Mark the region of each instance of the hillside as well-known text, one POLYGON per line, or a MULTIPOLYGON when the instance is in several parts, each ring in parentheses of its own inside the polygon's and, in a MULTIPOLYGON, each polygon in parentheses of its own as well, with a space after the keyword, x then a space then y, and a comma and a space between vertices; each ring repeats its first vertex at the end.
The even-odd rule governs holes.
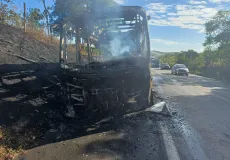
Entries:
POLYGON ((168 54, 173 54, 177 52, 164 52, 153 50, 151 52, 151 56, 157 57, 162 56, 168 54))
POLYGON ((0 24, 0 64, 22 64, 27 63, 27 62, 16 57, 13 55, 18 55, 34 61, 41 62, 46 62, 46 60, 53 62, 57 62, 58 60, 58 46, 54 44, 48 43, 43 42, 32 36, 26 33, 24 33, 22 29, 11 27, 13 26, 4 25, 0 24))

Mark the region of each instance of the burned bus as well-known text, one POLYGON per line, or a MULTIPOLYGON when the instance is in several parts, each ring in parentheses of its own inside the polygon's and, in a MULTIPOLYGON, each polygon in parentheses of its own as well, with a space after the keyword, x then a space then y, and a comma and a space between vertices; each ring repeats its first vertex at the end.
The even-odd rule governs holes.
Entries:
MULTIPOLYGON (((88 30, 88 37, 84 40, 87 44, 88 54, 87 60, 84 59, 84 65, 81 53, 79 53, 80 48, 77 48, 77 63, 73 64, 69 64, 64 61, 63 57, 63 47, 65 44, 60 47, 61 51, 60 52, 62 71, 62 76, 61 83, 63 96, 69 105, 74 106, 75 110, 81 108, 90 110, 109 111, 114 112, 114 110, 121 112, 131 110, 131 111, 142 109, 149 106, 152 102, 152 86, 150 68, 151 68, 150 59, 150 45, 148 27, 148 18, 144 9, 136 6, 123 6, 121 7, 117 7, 105 9, 87 17, 87 22, 82 26, 76 29, 76 43, 77 41, 76 47, 80 47, 79 43, 81 27, 86 27, 88 30), (100 51, 99 56, 104 58, 96 58, 90 51, 90 46, 93 46, 100 51)), ((65 38, 65 34, 62 34, 61 41, 65 38)))

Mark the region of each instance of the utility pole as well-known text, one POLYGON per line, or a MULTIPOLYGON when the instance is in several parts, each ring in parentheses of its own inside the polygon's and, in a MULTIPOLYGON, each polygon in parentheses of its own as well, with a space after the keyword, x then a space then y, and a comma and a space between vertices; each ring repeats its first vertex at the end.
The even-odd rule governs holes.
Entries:
POLYGON ((80 49, 79 45, 80 37, 80 31, 78 27, 76 30, 75 39, 75 41, 76 45, 75 43, 76 47, 76 63, 79 65, 81 65, 81 60, 80 49))
POLYGON ((86 1, 86 22, 87 36, 87 45, 88 59, 89 64, 91 61, 90 47, 89 42, 89 32, 88 19, 88 9, 89 11, 88 5, 88 1, 86 1))
POLYGON ((63 43, 62 45, 63 41, 63 26, 61 23, 60 28, 60 38, 59 51, 59 62, 60 64, 63 60, 63 55, 62 57, 63 53, 63 43))
POLYGON ((65 63, 67 63, 67 31, 65 27, 64 30, 64 35, 63 33, 64 38, 64 42, 63 47, 64 45, 63 50, 63 58, 65 63))
POLYGON ((87 39, 87 46, 88 58, 89 64, 91 61, 91 55, 90 50, 89 37, 87 39))
POLYGON ((26 32, 26 3, 24 1, 24 15, 23 13, 24 19, 23 24, 24 28, 24 32, 26 32))
POLYGON ((47 27, 47 31, 49 36, 50 35, 50 31, 49 22, 49 15, 50 15, 49 11, 46 6, 46 1, 44 0, 42 0, 43 5, 44 9, 44 13, 46 21, 47 27))
POLYGON ((50 39, 52 44, 53 37, 52 36, 52 30, 53 32, 52 27, 50 24, 50 39))

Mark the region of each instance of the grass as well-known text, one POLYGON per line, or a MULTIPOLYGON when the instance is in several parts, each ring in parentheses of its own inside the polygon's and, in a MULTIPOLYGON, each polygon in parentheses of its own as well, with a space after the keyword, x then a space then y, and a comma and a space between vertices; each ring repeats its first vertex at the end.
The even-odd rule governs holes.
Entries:
POLYGON ((45 32, 44 28, 33 27, 32 25, 29 25, 26 30, 26 33, 30 34, 32 36, 37 40, 45 43, 51 44, 57 46, 59 45, 59 39, 56 37, 51 35, 47 35, 45 32))
POLYGON ((11 160, 15 158, 16 156, 25 154, 25 152, 20 146, 16 148, 15 147, 13 141, 12 143, 12 138, 13 136, 9 134, 8 130, 5 128, 0 128, 0 160, 11 160))

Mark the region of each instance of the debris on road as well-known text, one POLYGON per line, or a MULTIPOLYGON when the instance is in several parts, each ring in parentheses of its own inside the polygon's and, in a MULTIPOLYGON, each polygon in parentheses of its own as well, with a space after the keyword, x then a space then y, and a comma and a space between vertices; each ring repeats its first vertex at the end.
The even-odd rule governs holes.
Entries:
POLYGON ((163 79, 159 76, 154 76, 153 78, 154 86, 157 86, 161 83, 163 83, 163 79))
POLYGON ((123 117, 125 118, 135 116, 141 114, 151 112, 149 113, 154 113, 170 117, 172 117, 172 114, 166 103, 167 102, 160 102, 156 104, 151 107, 144 110, 138 111, 139 112, 134 112, 127 114, 126 113, 123 117))
POLYGON ((160 114, 167 116, 171 116, 170 117, 172 116, 171 112, 168 107, 166 103, 166 102, 163 101, 163 102, 158 103, 149 108, 148 108, 144 111, 151 112, 152 112, 160 114))

